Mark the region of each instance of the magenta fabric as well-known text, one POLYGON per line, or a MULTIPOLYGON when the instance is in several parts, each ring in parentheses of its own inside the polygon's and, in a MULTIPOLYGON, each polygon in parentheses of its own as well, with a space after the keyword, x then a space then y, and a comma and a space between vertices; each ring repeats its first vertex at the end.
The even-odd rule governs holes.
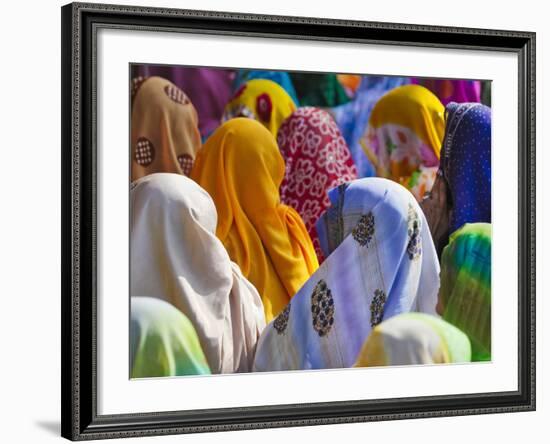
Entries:
POLYGON ((410 83, 422 85, 434 93, 445 106, 451 102, 463 103, 464 102, 474 102, 479 103, 481 100, 481 82, 477 80, 436 79, 422 78, 413 78, 410 83))

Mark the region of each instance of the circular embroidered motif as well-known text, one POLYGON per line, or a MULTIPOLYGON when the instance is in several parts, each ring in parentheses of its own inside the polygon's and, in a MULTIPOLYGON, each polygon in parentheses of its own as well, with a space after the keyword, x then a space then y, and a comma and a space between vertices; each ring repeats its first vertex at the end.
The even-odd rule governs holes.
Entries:
POLYGON ((172 84, 169 84, 165 86, 164 91, 169 98, 173 101, 179 104, 185 105, 189 103, 190 102, 188 97, 187 96, 181 89, 176 86, 172 84))
POLYGON ((272 108, 272 103, 270 97, 266 92, 257 96, 256 103, 256 110, 258 115, 263 122, 269 122, 271 118, 272 108))
POLYGON ((279 334, 283 334, 287 327, 289 319, 289 315, 291 306, 290 302, 283 310, 275 319, 273 322, 273 326, 277 332, 279 334))
POLYGON ((155 155, 155 150, 153 145, 151 141, 144 137, 139 137, 135 149, 135 160, 137 164, 144 167, 149 165, 153 162, 155 155))
POLYGON ((334 322, 334 301, 332 297, 331 291, 324 280, 320 280, 315 287, 312 293, 311 300, 311 308, 313 321, 312 322, 314 330, 321 336, 325 336, 329 333, 334 322))
POLYGON ((192 157, 188 154, 185 154, 185 153, 178 156, 177 159, 184 175, 189 176, 190 176, 194 161, 192 157))
POLYGON ((387 298, 385 293, 382 289, 378 289, 374 291, 374 296, 372 300, 370 305, 371 317, 371 327, 374 327, 379 324, 382 320, 384 312, 384 306, 387 298))
POLYGON ((419 217, 417 213, 411 204, 409 204, 408 213, 408 237, 407 252, 410 260, 414 260, 419 258, 421 254, 421 242, 420 225, 420 221, 419 217))
POLYGON ((368 247, 370 243, 375 232, 375 225, 374 216, 372 212, 370 212, 365 215, 361 216, 356 226, 352 230, 352 235, 355 240, 362 246, 368 247))

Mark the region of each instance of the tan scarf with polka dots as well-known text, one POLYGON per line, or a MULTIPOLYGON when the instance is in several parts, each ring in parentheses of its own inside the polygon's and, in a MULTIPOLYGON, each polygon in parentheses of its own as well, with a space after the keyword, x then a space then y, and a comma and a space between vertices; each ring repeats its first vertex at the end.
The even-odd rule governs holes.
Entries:
POLYGON ((192 103, 183 91, 167 80, 160 77, 151 77, 141 82, 133 102, 131 120, 131 180, 134 181, 149 174, 163 172, 189 175, 197 152, 201 146, 201 140, 198 125, 198 115, 192 103))

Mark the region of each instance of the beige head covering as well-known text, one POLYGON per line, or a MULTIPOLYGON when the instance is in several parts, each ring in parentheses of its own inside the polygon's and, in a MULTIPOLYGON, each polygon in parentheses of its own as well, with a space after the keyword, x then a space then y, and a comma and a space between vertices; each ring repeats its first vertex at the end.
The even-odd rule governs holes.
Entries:
POLYGON ((197 113, 194 107, 185 93, 169 81, 160 77, 150 77, 140 83, 133 102, 131 121, 131 168, 132 182, 148 174, 163 172, 189 175, 197 152, 201 145, 197 113))
POLYGON ((257 340, 265 325, 262 302, 257 291, 243 276, 238 266, 231 261, 224 247, 215 234, 217 219, 215 206, 209 195, 192 180, 176 174, 154 174, 146 176, 134 183, 131 192, 131 295, 136 296, 145 294, 165 300, 180 310, 194 325, 212 373, 221 373, 247 371, 251 369, 257 340))

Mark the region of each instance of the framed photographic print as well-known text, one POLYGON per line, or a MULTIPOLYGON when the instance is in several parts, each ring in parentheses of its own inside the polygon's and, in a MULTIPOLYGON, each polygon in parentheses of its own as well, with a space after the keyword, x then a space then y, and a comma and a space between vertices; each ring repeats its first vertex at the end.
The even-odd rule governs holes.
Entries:
POLYGON ((535 406, 535 34, 524 32, 73 3, 62 7, 62 436, 76 440, 534 410, 535 406))

